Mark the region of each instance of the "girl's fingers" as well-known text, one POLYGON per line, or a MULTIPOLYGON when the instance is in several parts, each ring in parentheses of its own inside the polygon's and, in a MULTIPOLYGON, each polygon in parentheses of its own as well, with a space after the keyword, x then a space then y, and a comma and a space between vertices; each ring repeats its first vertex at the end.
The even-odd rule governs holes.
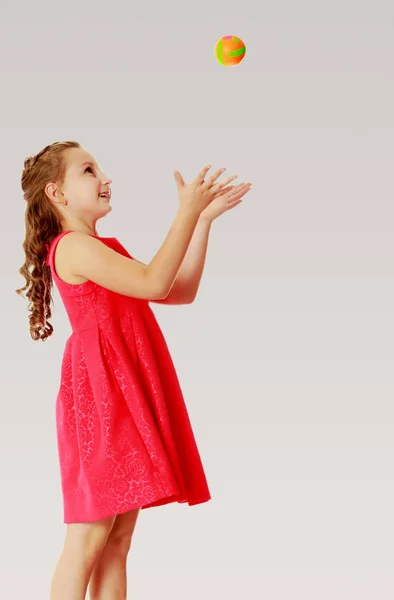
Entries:
POLYGON ((220 196, 224 194, 229 192, 235 188, 235 186, 226 186, 225 188, 221 188, 219 189, 215 192, 214 193, 215 196, 220 195, 220 196))
POLYGON ((251 184, 240 184, 237 186, 233 187, 232 185, 233 189, 231 192, 231 194, 233 194, 247 190, 249 190, 251 186, 251 184))
POLYGON ((211 192, 214 188, 219 188, 223 187, 238 176, 234 175, 221 182, 219 182, 214 185, 214 183, 226 169, 224 168, 220 168, 222 169, 219 169, 211 176, 209 178, 205 183, 210 189, 211 192))
MULTIPOLYGON (((231 176, 221 182, 216 183, 214 186, 213 184, 210 191, 215 190, 214 193, 218 190, 216 189, 223 189, 228 183, 237 178, 237 175, 232 175, 234 176, 231 176)), ((220 171, 223 172, 224 169, 220 171)), ((221 174, 220 172, 218 176, 221 174)))
POLYGON ((224 186, 231 181, 237 178, 239 176, 235 175, 233 175, 229 177, 221 183, 224 186))
POLYGON ((194 181, 194 183, 199 183, 203 182, 207 172, 208 172, 211 167, 211 165, 207 165, 201 169, 194 181))
POLYGON ((239 184, 241 185, 235 187, 233 190, 228 193, 228 200, 232 202, 233 201, 240 198, 243 195, 249 191, 251 187, 251 184, 239 184))
POLYGON ((225 168, 221 168, 216 171, 211 175, 206 183, 210 186, 212 186, 213 182, 225 171, 225 168))
POLYGON ((238 200, 230 202, 229 201, 227 205, 230 210, 244 201, 242 199, 238 199, 238 200))
POLYGON ((231 192, 231 194, 238 193, 245 193, 245 191, 249 191, 251 183, 244 184, 240 184, 234 188, 234 186, 229 186, 226 190, 225 188, 229 183, 237 178, 237 175, 230 176, 221 182, 214 184, 212 183, 227 169, 223 168, 219 169, 206 181, 204 181, 207 173, 211 167, 211 165, 207 165, 201 169, 198 175, 194 181, 195 184, 201 184, 205 185, 210 188, 210 192, 214 195, 220 190, 222 191, 235 190, 231 192))
POLYGON ((219 197, 225 195, 227 195, 228 199, 230 198, 230 191, 233 195, 234 194, 238 192, 244 193, 245 191, 249 191, 251 184, 240 184, 236 186, 227 186, 218 190, 214 193, 213 197, 219 197))

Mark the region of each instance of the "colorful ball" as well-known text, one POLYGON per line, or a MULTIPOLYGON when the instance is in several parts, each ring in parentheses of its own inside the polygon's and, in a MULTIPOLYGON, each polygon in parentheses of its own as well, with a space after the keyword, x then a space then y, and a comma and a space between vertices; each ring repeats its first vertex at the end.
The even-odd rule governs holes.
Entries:
POLYGON ((235 36, 224 36, 216 43, 215 50, 215 56, 219 63, 224 66, 233 66, 239 64, 244 58, 246 51, 245 45, 241 39, 235 36))

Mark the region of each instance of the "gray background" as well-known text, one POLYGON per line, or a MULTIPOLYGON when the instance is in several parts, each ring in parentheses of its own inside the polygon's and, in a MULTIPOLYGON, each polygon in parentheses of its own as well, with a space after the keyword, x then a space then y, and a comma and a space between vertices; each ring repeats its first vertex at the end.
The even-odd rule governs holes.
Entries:
POLYGON ((195 507, 174 504, 141 511, 128 561, 129 598, 214 599, 392 599, 394 594, 393 305, 393 101, 394 15, 387 2, 254 2, 143 3, 136 7, 126 3, 16 3, 0 9, 2 226, 1 463, 1 527, 0 598, 40 600, 49 597, 49 584, 63 545, 65 531, 57 454, 54 410, 64 344, 72 329, 55 286, 54 335, 45 343, 34 343, 29 336, 27 303, 13 291, 25 283, 17 271, 23 262, 24 202, 19 182, 25 157, 56 140, 77 139, 96 159, 113 181, 112 212, 97 225, 100 236, 116 236, 135 257, 147 263, 161 246, 179 206, 172 171, 177 168, 188 182, 206 162, 254 185, 242 204, 213 222, 204 276, 194 305, 166 306, 151 304, 166 337, 181 382, 212 495, 212 501, 195 507), (222 68, 212 54, 217 40, 224 35, 237 35, 246 43, 247 55, 239 67, 222 68))

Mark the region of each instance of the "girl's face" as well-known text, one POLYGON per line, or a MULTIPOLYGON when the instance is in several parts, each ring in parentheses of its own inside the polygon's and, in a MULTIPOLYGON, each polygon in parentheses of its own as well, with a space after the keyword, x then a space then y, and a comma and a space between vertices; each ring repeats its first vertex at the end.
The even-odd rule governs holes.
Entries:
POLYGON ((93 156, 81 148, 71 148, 64 153, 67 163, 67 168, 64 183, 60 191, 55 184, 48 184, 47 193, 54 201, 64 220, 65 229, 80 229, 86 227, 95 230, 95 224, 98 219, 109 213, 112 209, 109 198, 99 196, 101 192, 111 192, 110 185, 112 181, 100 169, 93 156), (67 201, 66 206, 63 201, 67 201))

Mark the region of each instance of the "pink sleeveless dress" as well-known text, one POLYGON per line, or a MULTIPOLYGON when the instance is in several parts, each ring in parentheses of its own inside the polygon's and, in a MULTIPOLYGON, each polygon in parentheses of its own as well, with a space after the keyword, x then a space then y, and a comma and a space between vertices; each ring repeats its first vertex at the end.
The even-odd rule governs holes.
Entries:
MULTIPOLYGON (((60 382, 56 402, 56 423, 63 501, 64 523, 89 522, 129 511, 138 507, 145 508, 176 502, 192 505, 208 501, 211 497, 177 375, 164 337, 148 301, 115 293, 89 280, 81 284, 69 284, 58 278, 54 266, 54 254, 60 238, 70 231, 63 231, 48 246, 47 262, 69 318, 72 332, 66 342, 61 367, 60 382)), ((133 259, 116 238, 93 236, 120 254, 133 259)))

